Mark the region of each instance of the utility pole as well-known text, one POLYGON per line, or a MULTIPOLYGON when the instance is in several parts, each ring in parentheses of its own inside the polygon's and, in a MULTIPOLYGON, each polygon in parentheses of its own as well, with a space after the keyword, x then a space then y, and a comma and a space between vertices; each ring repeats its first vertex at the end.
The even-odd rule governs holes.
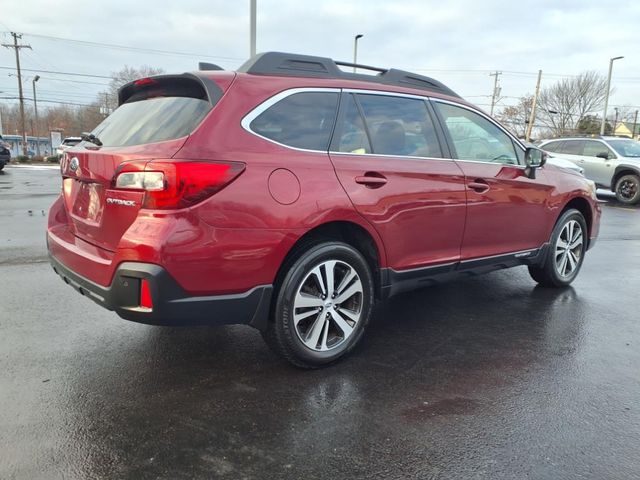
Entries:
POLYGON ((35 121, 36 129, 35 127, 36 147, 36 151, 38 158, 40 155, 40 144, 39 129, 38 112, 37 105, 36 86, 36 82, 40 79, 40 75, 36 75, 32 81, 33 89, 33 95, 35 115, 35 121))
POLYGON ((494 76, 495 78, 494 83, 494 87, 493 91, 491 104, 490 115, 493 116, 494 108, 495 105, 498 99, 500 90, 499 83, 499 76, 503 73, 501 72, 496 71, 496 72, 489 74, 489 76, 494 76))
POLYGON ((614 119, 612 135, 615 135, 616 130, 618 121, 619 110, 616 106, 614 109, 615 113, 615 119, 614 119))
POLYGON ((18 39, 22 38, 22 35, 14 32, 10 32, 14 40, 14 44, 2 44, 3 47, 15 49, 16 61, 17 75, 19 87, 19 98, 21 122, 22 134, 22 147, 23 155, 27 157, 27 149, 26 130, 24 110, 24 98, 23 93, 21 73, 19 51, 20 49, 25 48, 31 49, 31 45, 24 45, 18 44, 18 39))
MULTIPOLYGON (((636 128, 638 116, 638 110, 636 110, 634 119, 632 135, 632 139, 635 139, 636 135, 636 128)), ((0 132, 1 134, 1 130, 0 132)))
POLYGON ((528 126, 526 133, 525 139, 528 143, 530 141, 532 129, 534 125, 535 121, 536 113, 537 101, 539 93, 541 81, 542 74, 542 70, 539 70, 537 82, 535 92, 533 99, 532 108, 528 126))
POLYGON ((256 15, 257 11, 256 0, 250 0, 250 57, 256 56, 256 15))

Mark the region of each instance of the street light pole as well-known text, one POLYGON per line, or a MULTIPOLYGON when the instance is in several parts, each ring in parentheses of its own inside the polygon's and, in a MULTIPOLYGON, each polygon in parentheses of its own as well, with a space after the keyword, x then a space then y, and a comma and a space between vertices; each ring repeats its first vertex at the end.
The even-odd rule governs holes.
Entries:
POLYGON ((625 58, 622 56, 617 56, 619 57, 614 57, 610 59, 609 69, 607 83, 605 101, 603 116, 601 124, 600 135, 604 135, 605 131, 605 128, 607 112, 611 80, 612 76, 612 72, 613 62, 616 60, 625 58))
MULTIPOLYGON (((354 48, 353 63, 357 65, 357 54, 358 44, 358 40, 363 37, 363 34, 357 34, 354 38, 354 48)), ((353 73, 356 73, 356 68, 354 65, 353 69, 353 73)))
POLYGON ((40 155, 39 129, 38 112, 37 105, 36 86, 36 82, 40 79, 40 75, 36 75, 32 81, 33 89, 34 106, 35 114, 35 131, 36 151, 38 158, 40 155))
POLYGON ((250 0, 250 57, 256 56, 256 13, 257 9, 256 2, 258 0, 250 0))

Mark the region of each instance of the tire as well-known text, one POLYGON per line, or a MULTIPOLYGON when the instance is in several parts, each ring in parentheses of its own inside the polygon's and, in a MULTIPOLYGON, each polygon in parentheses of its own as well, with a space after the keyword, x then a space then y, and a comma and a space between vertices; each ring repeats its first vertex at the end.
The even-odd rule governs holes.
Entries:
POLYGON ((563 213, 557 221, 551 236, 548 249, 542 264, 528 266, 531 277, 542 286, 553 287, 567 287, 577 276, 583 263, 586 250, 588 230, 583 216, 577 209, 569 209, 563 213))
POLYGON ((262 336, 273 351, 298 367, 307 368, 316 368, 328 365, 347 355, 354 348, 361 338, 369 321, 374 302, 374 283, 370 267, 360 252, 346 243, 335 241, 321 241, 299 250, 284 266, 284 276, 276 284, 275 296, 270 321, 262 336), (330 288, 333 281, 335 289, 330 288))
POLYGON ((636 205, 640 200, 640 177, 632 174, 624 175, 617 180, 615 187, 615 191, 616 199, 621 203, 627 205, 636 205))

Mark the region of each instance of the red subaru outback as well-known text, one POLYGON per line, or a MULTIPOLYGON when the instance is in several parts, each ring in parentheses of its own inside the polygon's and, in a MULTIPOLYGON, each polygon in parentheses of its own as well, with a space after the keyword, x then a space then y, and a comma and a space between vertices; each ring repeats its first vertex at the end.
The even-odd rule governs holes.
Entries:
POLYGON ((559 288, 573 282, 598 233, 600 213, 592 185, 578 174, 546 164, 542 151, 525 147, 501 125, 436 80, 400 70, 374 69, 375 75, 344 72, 332 59, 270 52, 251 59, 236 72, 210 71, 144 78, 125 85, 119 92, 119 108, 77 146, 66 151, 61 162, 62 192, 50 210, 47 240, 53 268, 69 286, 126 319, 156 325, 232 324, 241 322, 259 329, 274 350, 296 365, 313 368, 333 362, 352 350, 362 336, 376 300, 461 275, 469 275, 526 264, 535 282, 559 288))

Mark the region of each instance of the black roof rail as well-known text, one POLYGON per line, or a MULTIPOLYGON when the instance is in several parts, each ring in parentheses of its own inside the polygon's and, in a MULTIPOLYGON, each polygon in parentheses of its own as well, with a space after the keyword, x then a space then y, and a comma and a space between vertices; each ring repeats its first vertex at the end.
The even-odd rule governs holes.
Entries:
POLYGON ((215 64, 206 62, 199 62, 198 65, 198 70, 203 71, 215 71, 224 70, 223 68, 215 64))
POLYGON ((242 65, 237 71, 243 73, 262 75, 274 75, 321 78, 338 78, 420 89, 439 93, 460 98, 458 94, 442 83, 432 78, 406 71, 395 69, 388 69, 344 62, 337 62, 330 58, 279 52, 266 52, 254 56, 242 65), (339 66, 344 66, 364 69, 379 72, 375 75, 347 72, 340 69, 339 66))

